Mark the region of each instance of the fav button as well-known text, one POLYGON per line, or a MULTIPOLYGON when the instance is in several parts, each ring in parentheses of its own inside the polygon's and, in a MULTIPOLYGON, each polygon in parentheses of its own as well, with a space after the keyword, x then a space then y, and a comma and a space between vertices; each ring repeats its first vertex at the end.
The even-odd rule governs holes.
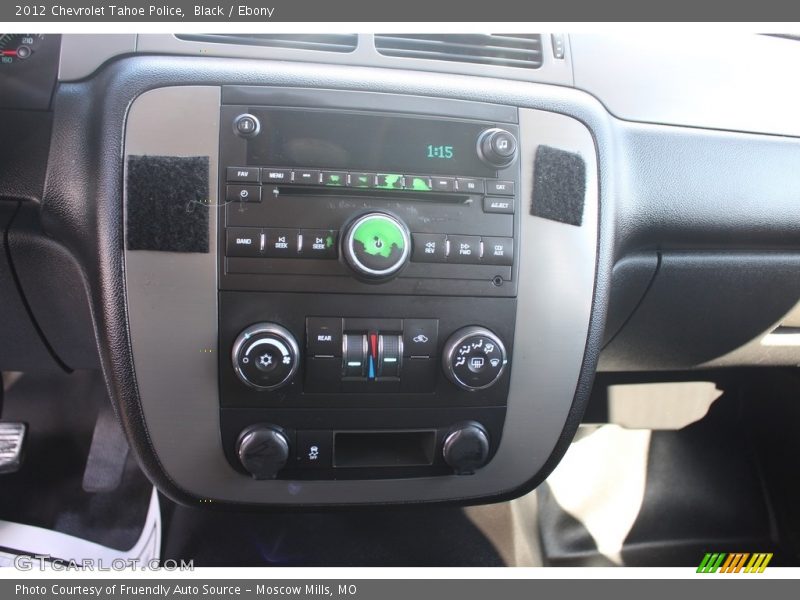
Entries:
POLYGON ((474 236, 448 235, 449 251, 447 261, 451 263, 457 263, 476 264, 480 262, 480 237, 474 236))
POLYGON ((226 172, 226 180, 230 182, 242 182, 259 183, 259 168, 243 167, 227 167, 226 172))

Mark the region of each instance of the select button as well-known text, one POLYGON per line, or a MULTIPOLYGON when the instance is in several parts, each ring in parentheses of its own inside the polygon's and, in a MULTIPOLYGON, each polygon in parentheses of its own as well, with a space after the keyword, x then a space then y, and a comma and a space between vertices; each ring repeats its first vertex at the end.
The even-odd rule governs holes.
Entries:
POLYGON ((485 197, 483 200, 483 206, 484 212, 489 213, 512 214, 514 213, 514 198, 485 197))

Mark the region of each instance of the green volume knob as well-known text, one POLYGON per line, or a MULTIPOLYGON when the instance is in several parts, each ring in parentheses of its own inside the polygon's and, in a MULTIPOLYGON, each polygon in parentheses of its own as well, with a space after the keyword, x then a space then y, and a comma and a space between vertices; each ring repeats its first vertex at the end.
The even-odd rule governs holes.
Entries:
POLYGON ((386 278, 398 272, 407 262, 410 249, 410 239, 407 227, 398 219, 388 214, 375 212, 366 214, 354 220, 348 229, 343 241, 343 253, 350 266, 360 275, 371 278, 386 278))

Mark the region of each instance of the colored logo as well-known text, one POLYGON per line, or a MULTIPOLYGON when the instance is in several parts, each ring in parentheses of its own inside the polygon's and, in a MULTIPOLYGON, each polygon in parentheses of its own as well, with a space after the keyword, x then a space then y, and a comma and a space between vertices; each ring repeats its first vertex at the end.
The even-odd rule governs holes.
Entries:
POLYGON ((763 573, 773 557, 773 553, 706 553, 697 570, 698 573, 763 573))

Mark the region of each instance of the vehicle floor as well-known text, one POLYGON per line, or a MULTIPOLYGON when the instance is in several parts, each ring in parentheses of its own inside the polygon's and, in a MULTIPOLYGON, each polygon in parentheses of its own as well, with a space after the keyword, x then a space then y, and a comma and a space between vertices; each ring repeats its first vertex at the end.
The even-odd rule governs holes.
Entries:
MULTIPOLYGON (((637 430, 607 424, 583 426, 566 457, 538 492, 538 524, 544 564, 558 566, 657 566, 698 567, 706 552, 774 553, 771 566, 800 566, 800 484, 796 475, 800 444, 796 431, 800 409, 797 400, 800 380, 793 370, 750 370, 722 376, 722 393, 703 418, 677 430, 637 430)), ((641 404, 652 400, 643 395, 641 404)))

